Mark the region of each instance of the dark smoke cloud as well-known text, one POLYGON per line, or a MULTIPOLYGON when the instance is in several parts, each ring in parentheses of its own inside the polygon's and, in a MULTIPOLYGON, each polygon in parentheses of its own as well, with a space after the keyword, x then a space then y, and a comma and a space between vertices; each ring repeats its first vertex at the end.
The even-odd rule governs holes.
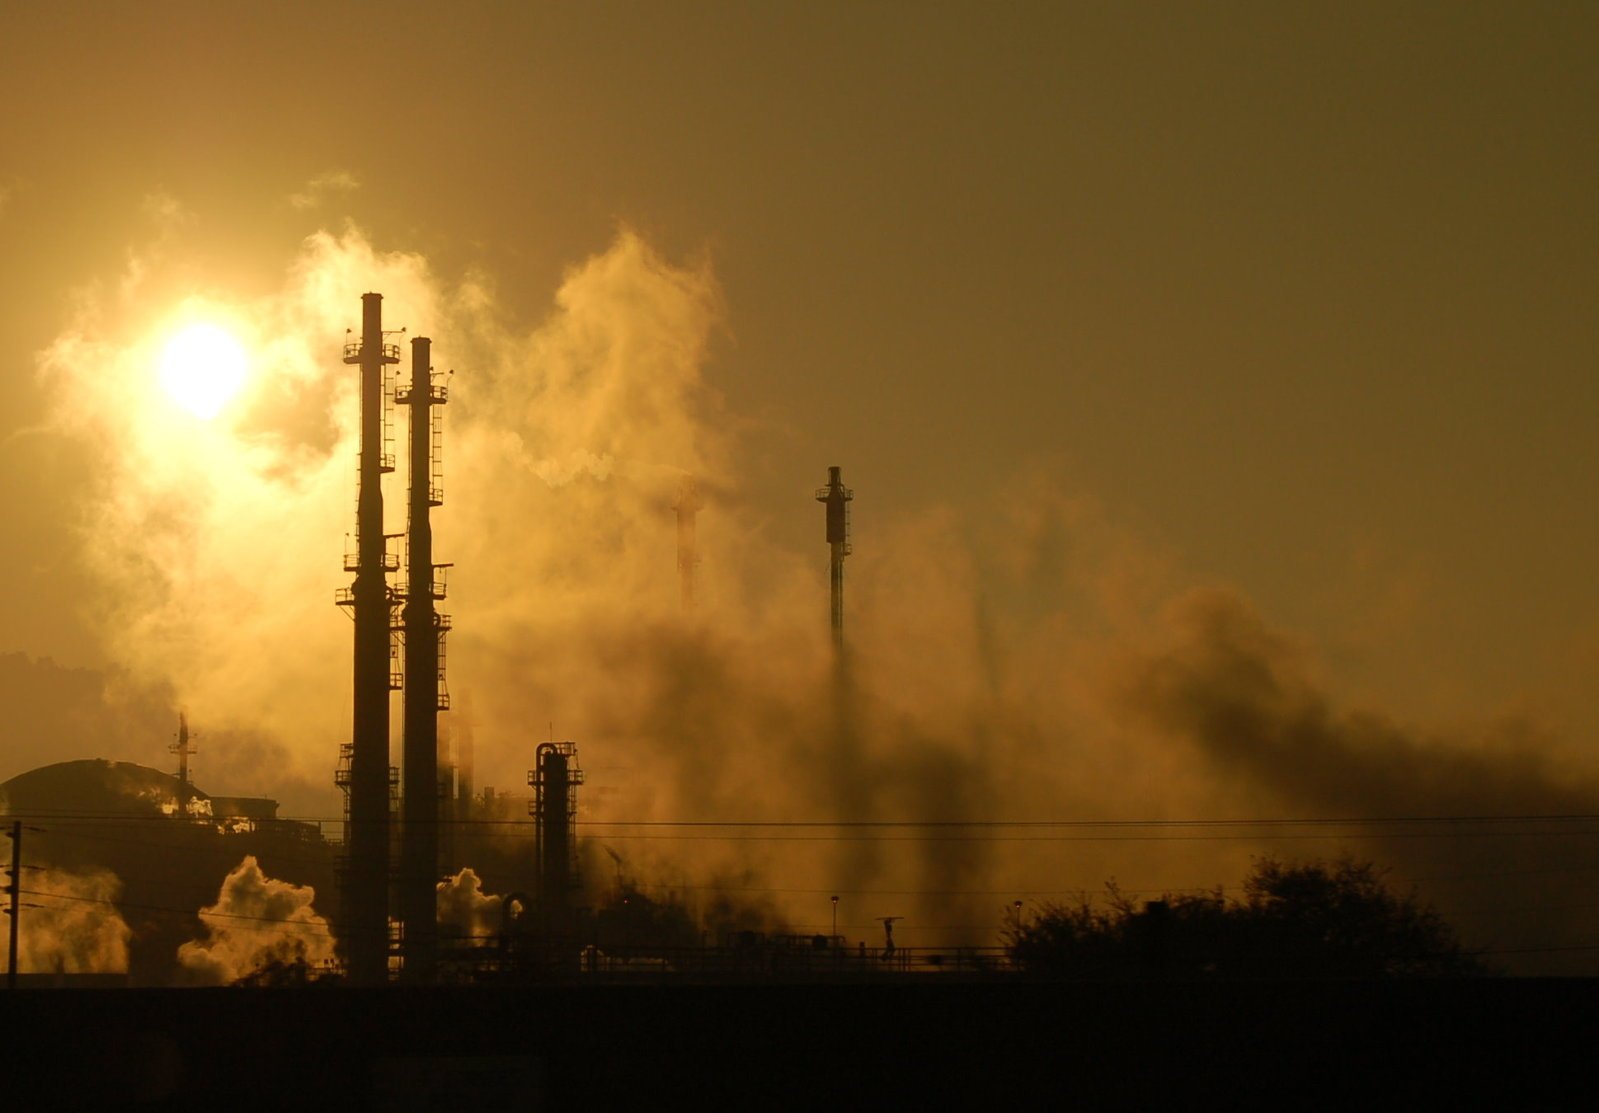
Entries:
POLYGON ((1230 592, 1204 589, 1177 600, 1168 611, 1174 637, 1164 649, 1146 654, 1130 667, 1125 697, 1128 708, 1166 731, 1197 743, 1222 776, 1243 778, 1281 800, 1329 816, 1467 816, 1517 814, 1572 814, 1592 811, 1599 798, 1592 783, 1572 781, 1548 764, 1540 739, 1525 724, 1510 724, 1477 740, 1430 738, 1377 713, 1340 710, 1311 677, 1303 654, 1287 639, 1273 632, 1244 599, 1230 592))
MULTIPOLYGON (((1549 760, 1550 739, 1526 722, 1509 722, 1469 738, 1429 734, 1375 713, 1341 709, 1314 678, 1304 652, 1275 631, 1238 594, 1205 589, 1182 596, 1168 610, 1169 631, 1162 646, 1132 655, 1126 663, 1120 693, 1128 712, 1198 749, 1215 778, 1247 787, 1260 814, 1289 817, 1385 819, 1587 815, 1599 810, 1599 783, 1549 760)), ((1424 883, 1422 888, 1463 923, 1476 945, 1515 950, 1501 961, 1515 968, 1559 969, 1587 965, 1581 949, 1599 937, 1599 909, 1570 897, 1599 871, 1599 833, 1591 823, 1479 822, 1440 825, 1372 825, 1349 836, 1367 853, 1424 883), (1552 949, 1533 957, 1521 951, 1527 943, 1552 949)))

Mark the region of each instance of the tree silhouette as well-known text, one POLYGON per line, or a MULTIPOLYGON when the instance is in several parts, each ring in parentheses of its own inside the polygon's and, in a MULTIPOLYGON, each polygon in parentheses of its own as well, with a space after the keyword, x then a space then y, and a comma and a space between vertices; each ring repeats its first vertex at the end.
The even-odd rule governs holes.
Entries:
POLYGON ((1166 897, 1139 908, 1112 884, 1103 908, 1084 895, 1072 904, 1047 904, 1027 920, 1019 918, 1004 935, 1014 963, 1028 975, 1056 978, 1382 978, 1477 975, 1487 972, 1477 957, 1463 948, 1451 927, 1413 892, 1397 894, 1384 883, 1383 872, 1371 863, 1350 860, 1285 863, 1270 857, 1258 860, 1244 883, 1242 899, 1228 901, 1221 892, 1166 897))

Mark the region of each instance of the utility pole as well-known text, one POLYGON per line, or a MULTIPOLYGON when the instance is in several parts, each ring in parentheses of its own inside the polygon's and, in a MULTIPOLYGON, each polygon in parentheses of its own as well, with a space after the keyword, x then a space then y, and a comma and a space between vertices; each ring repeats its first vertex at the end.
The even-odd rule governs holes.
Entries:
POLYGON ((19 939, 21 852, 23 823, 18 820, 13 822, 11 831, 7 834, 12 841, 12 860, 9 885, 10 903, 8 990, 15 990, 17 984, 19 939))

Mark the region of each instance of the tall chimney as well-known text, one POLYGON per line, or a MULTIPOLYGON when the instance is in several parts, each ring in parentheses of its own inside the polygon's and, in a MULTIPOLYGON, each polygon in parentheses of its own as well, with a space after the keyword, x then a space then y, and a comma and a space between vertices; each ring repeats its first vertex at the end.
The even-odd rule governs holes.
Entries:
POLYGON ((836 657, 842 657, 844 648, 843 617, 843 561, 851 552, 848 503, 853 499, 853 492, 842 484, 840 467, 832 465, 829 469, 829 483, 815 492, 816 500, 825 504, 826 538, 830 548, 831 625, 836 657))
POLYGON ((404 924, 402 980, 421 984, 435 980, 437 967, 436 885, 440 876, 439 814, 441 790, 437 715, 448 706, 442 687, 442 641, 449 619, 436 611, 435 601, 444 598, 443 567, 433 565, 430 510, 442 502, 442 489, 437 480, 436 430, 431 409, 446 402, 446 388, 432 376, 429 338, 413 338, 411 386, 396 391, 396 402, 411 406, 410 426, 407 573, 402 619, 405 644, 403 774, 399 913, 404 924))
POLYGON ((346 556, 346 570, 355 572, 354 584, 338 600, 355 612, 353 730, 348 778, 347 856, 341 878, 341 933, 350 981, 358 985, 380 984, 387 980, 389 837, 389 717, 391 621, 381 475, 393 469, 393 457, 386 452, 384 393, 385 366, 398 362, 398 348, 383 342, 380 293, 363 294, 363 325, 360 343, 346 343, 343 362, 360 366, 360 440, 356 553, 346 556))
POLYGON ((180 784, 187 786, 191 784, 190 779, 188 757, 195 752, 191 742, 193 737, 188 730, 185 713, 180 712, 180 726, 176 742, 168 747, 169 752, 176 754, 179 759, 177 776, 180 784))

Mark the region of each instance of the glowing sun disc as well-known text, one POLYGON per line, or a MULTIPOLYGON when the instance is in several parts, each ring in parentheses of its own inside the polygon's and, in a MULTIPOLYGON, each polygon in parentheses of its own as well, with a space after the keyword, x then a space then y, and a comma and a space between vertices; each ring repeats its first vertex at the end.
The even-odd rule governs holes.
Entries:
POLYGON ((216 325, 202 323, 187 326, 167 344, 161 361, 160 382, 171 398, 197 417, 206 420, 214 418, 243 385, 246 372, 246 358, 243 348, 231 334, 216 325))

